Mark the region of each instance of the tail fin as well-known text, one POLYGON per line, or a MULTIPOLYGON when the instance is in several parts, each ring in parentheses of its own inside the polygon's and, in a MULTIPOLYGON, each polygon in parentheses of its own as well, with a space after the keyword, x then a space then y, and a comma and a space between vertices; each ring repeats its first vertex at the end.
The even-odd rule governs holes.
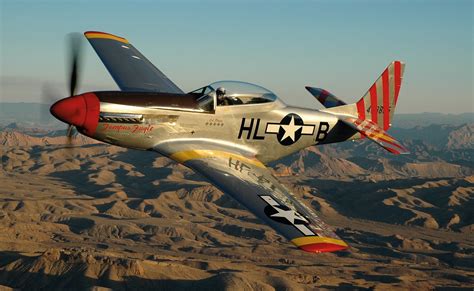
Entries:
POLYGON ((400 61, 393 61, 384 71, 374 84, 369 89, 365 95, 356 103, 357 108, 358 118, 362 120, 370 120, 384 130, 390 128, 400 89, 404 71, 405 64, 400 61))
POLYGON ((398 97, 401 85, 405 64, 400 61, 394 61, 388 66, 377 80, 369 89, 365 95, 356 103, 329 108, 323 111, 337 115, 342 122, 360 133, 361 138, 366 137, 373 141, 387 150, 395 154, 405 154, 409 151, 385 131, 390 128, 398 97))

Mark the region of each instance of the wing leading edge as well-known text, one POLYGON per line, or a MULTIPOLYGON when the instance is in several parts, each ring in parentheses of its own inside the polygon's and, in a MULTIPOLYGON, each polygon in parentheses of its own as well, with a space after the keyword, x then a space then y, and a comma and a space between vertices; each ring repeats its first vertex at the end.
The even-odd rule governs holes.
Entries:
POLYGON ((242 155, 241 153, 214 148, 210 149, 182 150, 172 154, 171 158, 185 165, 204 176, 215 186, 225 193, 230 195, 258 217, 302 250, 315 253, 336 251, 348 248, 347 244, 343 241, 308 207, 295 198, 293 194, 281 184, 261 162, 254 158, 242 155))
POLYGON ((84 33, 85 37, 87 38, 94 49, 117 84, 122 91, 145 91, 160 92, 180 94, 185 93, 176 85, 144 56, 131 44, 124 38, 103 32, 89 31, 84 33))

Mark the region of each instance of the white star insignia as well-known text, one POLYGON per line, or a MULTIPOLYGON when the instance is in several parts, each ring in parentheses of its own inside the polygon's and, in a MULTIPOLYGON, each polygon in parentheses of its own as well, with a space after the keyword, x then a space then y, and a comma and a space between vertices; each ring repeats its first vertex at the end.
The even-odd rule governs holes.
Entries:
POLYGON ((278 213, 272 214, 271 217, 281 217, 287 219, 290 223, 294 225, 295 223, 295 219, 301 220, 307 223, 309 222, 303 217, 303 216, 291 209, 288 210, 284 210, 278 207, 274 207, 276 206, 272 207, 279 212, 278 213))
POLYGON ((281 140, 282 141, 289 137, 293 141, 295 141, 295 133, 303 126, 299 125, 295 125, 294 120, 294 116, 291 116, 291 119, 289 124, 287 125, 282 125, 284 124, 279 125, 284 129, 285 132, 281 140))

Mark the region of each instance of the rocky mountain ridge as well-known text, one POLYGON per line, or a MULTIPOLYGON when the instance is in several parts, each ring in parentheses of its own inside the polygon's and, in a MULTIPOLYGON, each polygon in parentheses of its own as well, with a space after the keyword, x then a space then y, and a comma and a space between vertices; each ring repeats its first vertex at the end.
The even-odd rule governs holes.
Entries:
POLYGON ((137 289, 150 290, 163 289, 186 290, 192 289, 261 290, 302 290, 352 288, 379 290, 402 289, 471 288, 474 284, 474 235, 474 181, 472 135, 472 125, 420 127, 393 132, 411 151, 410 156, 394 157, 369 141, 353 142, 309 148, 270 164, 279 180, 316 212, 352 247, 348 251, 329 254, 308 254, 297 249, 233 200, 187 168, 155 153, 123 149, 84 138, 74 140, 73 147, 65 145, 65 132, 31 132, 14 125, 0 134, 0 288, 75 290, 109 288, 115 290, 137 289), (423 131, 436 132, 438 136, 422 135, 423 131))

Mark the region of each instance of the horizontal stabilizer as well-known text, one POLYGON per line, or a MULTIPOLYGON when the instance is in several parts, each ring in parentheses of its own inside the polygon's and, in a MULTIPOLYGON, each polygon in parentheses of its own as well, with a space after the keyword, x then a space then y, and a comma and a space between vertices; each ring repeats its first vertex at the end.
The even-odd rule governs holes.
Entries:
POLYGON ((330 108, 339 106, 344 105, 346 105, 346 103, 339 99, 335 96, 326 90, 319 88, 312 87, 308 86, 304 87, 326 108, 330 108))
POLYGON ((360 132, 364 136, 368 138, 376 143, 388 151, 394 154, 409 154, 408 150, 396 140, 376 124, 368 119, 364 120, 351 117, 342 117, 341 121, 352 128, 360 132))

